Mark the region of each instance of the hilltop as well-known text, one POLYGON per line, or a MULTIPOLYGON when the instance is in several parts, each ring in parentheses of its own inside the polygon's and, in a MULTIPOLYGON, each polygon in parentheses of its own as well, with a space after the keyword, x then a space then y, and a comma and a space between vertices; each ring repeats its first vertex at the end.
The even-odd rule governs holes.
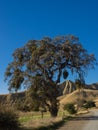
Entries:
MULTIPOLYGON (((76 89, 77 91, 77 89, 74 82, 70 80, 68 80, 59 85, 59 87, 60 95, 64 95, 69 94, 75 91, 76 89)), ((93 90, 98 90, 98 83, 95 83, 91 84, 85 84, 84 89, 93 90)))

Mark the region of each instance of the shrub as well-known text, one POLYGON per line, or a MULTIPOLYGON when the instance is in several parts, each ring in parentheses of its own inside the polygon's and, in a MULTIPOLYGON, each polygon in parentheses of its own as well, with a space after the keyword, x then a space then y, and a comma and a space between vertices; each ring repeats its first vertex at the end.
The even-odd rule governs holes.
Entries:
POLYGON ((20 100, 15 103, 15 108, 20 111, 26 112, 30 111, 30 109, 28 105, 23 102, 21 102, 20 100))
POLYGON ((75 104, 69 103, 65 105, 64 106, 64 110, 66 110, 70 113, 68 114, 75 114, 76 112, 74 105, 75 104))
POLYGON ((87 101, 83 106, 83 107, 88 109, 89 108, 95 107, 96 106, 94 101, 87 101))
POLYGON ((0 108, 0 130, 19 130, 19 126, 20 124, 19 123, 17 114, 11 109, 7 108, 9 109, 0 108))

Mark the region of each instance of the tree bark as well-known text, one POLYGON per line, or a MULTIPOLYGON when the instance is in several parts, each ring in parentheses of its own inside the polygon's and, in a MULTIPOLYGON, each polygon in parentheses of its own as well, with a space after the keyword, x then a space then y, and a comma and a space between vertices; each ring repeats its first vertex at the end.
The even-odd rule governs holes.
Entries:
POLYGON ((51 115, 51 117, 56 117, 58 113, 58 103, 57 99, 56 99, 52 101, 51 104, 49 111, 51 115))
POLYGON ((52 107, 50 111, 51 117, 57 117, 58 112, 58 108, 56 107, 52 107))

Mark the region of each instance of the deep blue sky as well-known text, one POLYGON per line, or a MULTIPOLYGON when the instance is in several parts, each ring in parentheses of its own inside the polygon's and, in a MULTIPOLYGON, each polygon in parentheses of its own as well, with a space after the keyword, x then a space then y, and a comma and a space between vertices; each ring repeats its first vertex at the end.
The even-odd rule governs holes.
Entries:
MULTIPOLYGON (((4 73, 7 66, 12 60, 12 54, 15 49, 23 46, 28 40, 33 39, 40 39, 46 36, 54 37, 58 35, 62 35, 73 34, 79 37, 80 41, 83 45, 88 51, 90 53, 94 53, 97 60, 98 60, 98 1, 96 0, 0 0, 0 94, 4 93, 8 93, 7 88, 8 88, 7 83, 4 82, 4 73)), ((88 72, 88 76, 86 78, 86 83, 89 83, 87 84, 98 82, 98 68, 97 66, 95 70, 91 70, 88 72)))

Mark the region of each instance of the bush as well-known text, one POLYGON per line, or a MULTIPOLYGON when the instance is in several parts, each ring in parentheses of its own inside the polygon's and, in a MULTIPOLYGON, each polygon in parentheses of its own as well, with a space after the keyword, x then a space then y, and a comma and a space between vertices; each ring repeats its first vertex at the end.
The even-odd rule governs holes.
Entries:
POLYGON ((30 108, 26 105, 28 104, 23 103, 25 102, 17 101, 15 104, 15 108, 20 111, 26 112, 30 111, 30 108))
POLYGON ((90 108, 95 107, 96 106, 94 101, 88 101, 82 106, 87 109, 90 108))
POLYGON ((64 110, 66 110, 70 113, 68 114, 75 114, 76 112, 74 105, 75 104, 69 103, 65 105, 64 106, 64 110))
POLYGON ((0 108, 0 130, 19 130, 20 123, 19 125, 19 123, 17 114, 13 111, 14 110, 8 109, 0 108))

